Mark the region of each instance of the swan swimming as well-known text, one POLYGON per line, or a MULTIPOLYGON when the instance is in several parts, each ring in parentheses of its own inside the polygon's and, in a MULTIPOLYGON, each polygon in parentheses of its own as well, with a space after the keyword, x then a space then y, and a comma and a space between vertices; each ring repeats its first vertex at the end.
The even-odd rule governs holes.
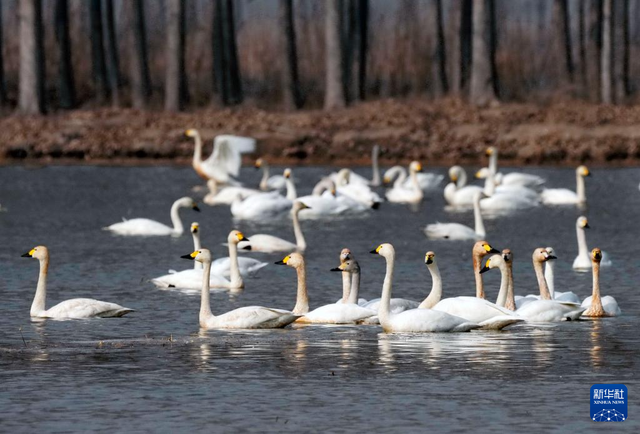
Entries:
POLYGON ((254 162, 254 167, 258 169, 262 168, 263 174, 259 186, 260 190, 264 191, 275 190, 283 190, 286 186, 286 181, 283 175, 278 175, 270 176, 270 166, 264 158, 259 158, 254 162))
POLYGON ((286 197, 282 196, 278 191, 254 194, 243 200, 238 197, 231 205, 231 212, 234 218, 251 220, 262 219, 270 219, 277 218, 290 211, 294 200, 296 199, 297 193, 292 178, 292 173, 290 169, 285 169, 284 176, 287 190, 286 197))
POLYGON ((275 264, 286 265, 296 269, 298 282, 298 294, 294 313, 304 315, 296 320, 296 323, 319 324, 354 324, 374 315, 373 311, 361 307, 354 303, 334 303, 322 306, 309 312, 309 302, 306 281, 306 268, 304 258, 301 254, 294 252, 275 264))
POLYGON ((434 223, 427 225, 424 231, 427 237, 434 239, 459 240, 478 240, 486 236, 486 232, 480 208, 480 201, 486 195, 481 191, 474 192, 474 198, 473 202, 475 229, 469 227, 459 223, 434 223))
POLYGON ((418 181, 417 174, 422 171, 422 165, 418 161, 414 161, 409 165, 410 183, 410 187, 407 187, 403 184, 397 186, 395 185, 385 193, 388 201, 396 203, 419 203, 424 197, 424 193, 418 181))
POLYGON ((390 312, 390 305, 395 257, 395 250, 391 244, 385 243, 380 245, 370 253, 382 256, 386 261, 386 271, 383 285, 380 308, 379 307, 378 315, 381 326, 386 333, 403 332, 463 332, 482 327, 480 325, 459 317, 442 312, 424 308, 419 308, 407 310, 400 313, 396 314, 390 312))
POLYGON ((47 247, 43 246, 36 246, 27 253, 23 254, 22 257, 34 258, 39 260, 40 265, 40 269, 36 293, 30 311, 30 317, 61 319, 81 319, 101 317, 121 317, 135 310, 127 308, 114 303, 85 298, 77 298, 64 301, 46 310, 46 301, 47 279, 49 263, 49 252, 47 247))
POLYGON ((260 191, 243 187, 235 186, 226 186, 221 189, 218 186, 218 182, 214 179, 208 179, 207 184, 209 191, 204 197, 203 201, 205 204, 213 206, 218 205, 229 205, 238 199, 245 199, 253 195, 260 193, 260 191))
POLYGON ((191 208, 195 211, 200 211, 195 201, 188 197, 184 197, 175 201, 171 208, 170 214, 173 228, 159 222, 150 219, 142 218, 138 218, 127 220, 123 218, 123 222, 116 223, 102 229, 121 235, 130 236, 179 236, 183 234, 184 228, 178 212, 180 208, 191 208))
POLYGON ((299 221, 298 214, 301 210, 308 208, 306 204, 296 200, 291 210, 291 214, 296 242, 295 244, 281 238, 266 234, 257 234, 250 237, 251 240, 246 240, 238 245, 238 249, 254 252, 263 252, 267 253, 297 250, 304 251, 307 246, 299 221))
POLYGON ((468 206, 473 204, 474 195, 478 192, 483 192, 482 188, 478 186, 467 186, 467 175, 465 170, 460 166, 452 166, 448 172, 451 182, 445 186, 444 193, 444 197, 448 204, 452 206, 468 206))
POLYGON ((214 179, 218 182, 223 183, 234 183, 232 176, 237 178, 242 162, 241 154, 255 152, 256 142, 253 138, 230 135, 219 135, 215 137, 212 154, 206 160, 202 161, 202 140, 199 132, 194 129, 188 129, 184 135, 195 139, 195 145, 192 165, 197 174, 205 180, 214 179))
POLYGON ((482 261, 485 256, 489 254, 498 254, 501 252, 494 248, 485 240, 479 240, 474 245, 472 249, 472 260, 476 291, 476 298, 485 299, 485 295, 483 279, 480 271, 482 268, 482 261))
POLYGON ((603 257, 602 251, 598 248, 594 248, 591 255, 593 262, 592 270, 593 276, 593 290, 592 295, 588 297, 582 302, 581 306, 586 309, 582 315, 585 317, 611 317, 621 315, 621 310, 616 300, 611 296, 607 296, 601 297, 600 290, 600 263, 603 257))
POLYGON ((217 316, 212 314, 210 302, 210 286, 209 286, 211 266, 211 252, 207 249, 201 249, 180 257, 191 260, 199 261, 203 263, 203 273, 201 297, 201 305, 199 315, 199 323, 201 328, 206 329, 249 329, 282 328, 290 324, 298 318, 298 315, 286 310, 269 308, 258 306, 249 306, 238 308, 217 316))
POLYGON ((586 197, 585 180, 584 178, 591 176, 589 169, 586 166, 582 165, 576 169, 576 192, 565 188, 544 189, 541 194, 542 202, 546 205, 584 205, 587 201, 586 197))
POLYGON ((531 188, 536 188, 545 183, 545 179, 539 176, 518 172, 512 172, 504 174, 498 172, 498 151, 496 147, 491 146, 486 149, 486 154, 489 158, 489 168, 482 168, 478 173, 477 177, 484 178, 488 175, 489 172, 493 174, 495 178, 495 182, 499 185, 508 186, 515 186, 531 188))
MULTIPOLYGON (((410 190, 413 186, 413 180, 408 176, 407 171, 403 166, 393 166, 384 173, 383 180, 383 184, 389 184, 393 182, 393 188, 399 188, 403 187, 410 190)), ((420 187, 423 191, 430 190, 437 188, 444 178, 444 176, 431 173, 417 173, 416 178, 420 187)))
MULTIPOLYGON (((579 216, 576 222, 576 231, 578 247, 578 254, 573 263, 573 270, 586 271, 591 270, 592 266, 592 262, 588 250, 585 230, 590 228, 588 220, 585 216, 579 216)), ((602 252, 603 257, 600 263, 600 267, 607 267, 613 265, 606 252, 602 252)))
MULTIPOLYGON (((366 186, 377 187, 381 185, 381 180, 378 162, 380 150, 379 144, 372 147, 371 159, 372 169, 372 179, 370 180, 354 172, 350 171, 348 183, 357 184, 361 184, 366 186)), ((330 173, 327 178, 334 182, 338 186, 342 175, 338 172, 330 173)))
POLYGON ((382 201, 382 198, 366 184, 353 182, 351 179, 353 175, 352 171, 349 169, 341 169, 337 174, 333 180, 337 188, 337 193, 362 204, 369 208, 377 209, 382 201))
MULTIPOLYGON (((483 329, 498 330, 512 324, 524 321, 513 313, 497 302, 495 304, 480 298, 468 296, 461 296, 442 299, 442 282, 440 272, 436 260, 435 253, 430 251, 425 254, 425 263, 432 277, 433 283, 432 289, 428 297, 420 304, 420 308, 431 309, 451 314, 481 325, 483 329)), ((487 260, 487 265, 479 272, 482 273, 488 269, 489 264, 493 261, 495 266, 500 267, 502 275, 499 297, 499 301, 506 298, 508 290, 508 280, 505 267, 500 255, 495 255, 487 260)))

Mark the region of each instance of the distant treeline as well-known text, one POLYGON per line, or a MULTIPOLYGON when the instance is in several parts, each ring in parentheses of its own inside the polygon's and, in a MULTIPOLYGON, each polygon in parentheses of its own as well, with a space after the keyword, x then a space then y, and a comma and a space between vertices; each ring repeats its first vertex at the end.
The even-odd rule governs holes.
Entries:
POLYGON ((638 68, 640 0, 289 0, 0 0, 0 104, 6 114, 14 109, 26 114, 46 113, 51 110, 109 106, 163 109, 175 111, 211 105, 222 106, 249 104, 271 109, 338 108, 359 100, 392 97, 439 97, 452 95, 482 106, 499 100, 542 101, 559 96, 606 103, 634 103, 638 68))

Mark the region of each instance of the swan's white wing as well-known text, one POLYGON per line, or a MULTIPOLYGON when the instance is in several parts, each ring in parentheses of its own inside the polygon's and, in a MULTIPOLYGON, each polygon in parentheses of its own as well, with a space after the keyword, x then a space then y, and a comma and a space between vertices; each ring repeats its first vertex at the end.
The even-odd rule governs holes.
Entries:
POLYGON ((352 324, 374 315, 376 313, 371 310, 351 303, 346 303, 342 304, 331 304, 320 307, 306 314, 297 321, 304 323, 344 324, 352 324))
POLYGON ((575 191, 563 188, 555 188, 553 189, 547 189, 543 190, 541 194, 541 198, 543 203, 549 205, 574 204, 578 203, 578 197, 575 191))
MULTIPOLYGON (((444 178, 444 175, 440 175, 429 173, 417 173, 418 184, 423 191, 430 190, 437 188, 444 178)), ((412 182, 410 176, 403 182, 403 187, 408 188, 412 188, 412 182)))
POLYGON ((286 188, 286 179, 281 175, 275 175, 270 177, 267 181, 267 187, 271 190, 281 190, 286 188))
POLYGON ((173 233, 173 228, 156 221, 144 218, 137 218, 113 224, 103 229, 105 229, 121 235, 143 235, 150 236, 169 235, 173 233))
MULTIPOLYGON (((179 272, 169 273, 169 274, 151 279, 151 282, 155 285, 160 288, 198 289, 202 289, 202 281, 203 269, 188 269, 179 272)), ((217 273, 212 272, 210 276, 210 288, 230 288, 230 281, 217 273)))
POLYGON ((229 135, 218 135, 214 140, 214 145, 213 152, 209 158, 202 162, 202 166, 206 172, 211 174, 216 180, 223 183, 228 181, 229 175, 234 176, 238 176, 242 161, 241 154, 254 152, 256 147, 256 141, 252 138, 229 135))
MULTIPOLYGON (((621 310, 617 302, 614 297, 610 296, 605 296, 601 298, 601 300, 604 310, 607 316, 617 316, 621 315, 621 310)), ((588 296, 582 303, 581 306, 587 310, 591 306, 592 300, 592 296, 588 296)))
POLYGON ((539 187, 547 181, 545 179, 539 176, 535 175, 517 172, 512 172, 504 175, 503 176, 501 181, 502 185, 511 185, 529 187, 539 187))
POLYGON ((238 245, 238 249, 254 252, 290 252, 297 249, 297 245, 281 238, 266 234, 258 234, 249 236, 249 241, 241 241, 238 245))
POLYGON ((43 313, 41 316, 45 317, 61 319, 69 318, 72 319, 78 319, 100 317, 118 317, 134 311, 114 303, 106 302, 93 299, 83 298, 77 298, 64 301, 52 307, 43 313))
POLYGON ((219 205, 224 204, 229 205, 239 198, 244 199, 250 196, 261 193, 260 191, 252 189, 241 187, 237 187, 231 186, 221 189, 215 196, 209 193, 204 197, 203 202, 209 205, 219 205))
POLYGON ((481 239, 475 232, 475 230, 467 226, 457 223, 434 223, 426 226, 425 233, 429 238, 436 239, 461 240, 466 240, 481 239))
MULTIPOLYGON (((420 303, 416 301, 406 299, 398 298, 392 298, 390 301, 390 312, 395 314, 407 310, 419 308, 418 307, 420 303)), ((378 298, 367 303, 362 306, 373 311, 377 314, 378 312, 381 300, 378 298)))
POLYGON ((443 299, 432 309, 460 317, 472 322, 480 324, 494 317, 499 317, 508 316, 515 317, 514 312, 483 299, 475 297, 463 296, 443 299))
POLYGON ((242 201, 234 201, 231 206, 231 212, 234 217, 245 219, 257 219, 272 218, 287 213, 291 208, 293 202, 276 192, 255 194, 242 201))
POLYGON ((207 322, 207 328, 253 329, 262 328, 279 328, 284 327, 296 320, 299 316, 285 310, 268 308, 260 306, 249 306, 236 309, 215 317, 210 318, 207 322))
POLYGON ((480 325, 471 322, 465 319, 442 312, 429 309, 411 309, 398 314, 390 314, 388 327, 385 327, 385 331, 394 332, 459 332, 472 330, 480 327, 480 325))
POLYGON ((585 308, 575 303, 565 302, 553 300, 535 300, 518 309, 516 313, 528 321, 535 322, 557 322, 569 319, 577 319, 584 312, 585 308))
POLYGON ((576 294, 570 291, 566 292, 555 292, 554 295, 554 299, 560 301, 566 301, 579 304, 581 303, 580 300, 576 294))
POLYGON ((321 196, 308 195, 308 196, 299 197, 298 200, 302 202, 310 208, 304 209, 300 211, 299 216, 301 219, 335 215, 340 214, 349 210, 349 207, 337 200, 338 199, 326 190, 321 196))
MULTIPOLYGON (((238 257, 238 262, 239 270, 242 276, 245 277, 255 273, 262 268, 269 264, 252 258, 242 257, 238 257)), ((230 276, 230 257, 223 257, 213 261, 211 265, 211 273, 226 277, 230 276)))

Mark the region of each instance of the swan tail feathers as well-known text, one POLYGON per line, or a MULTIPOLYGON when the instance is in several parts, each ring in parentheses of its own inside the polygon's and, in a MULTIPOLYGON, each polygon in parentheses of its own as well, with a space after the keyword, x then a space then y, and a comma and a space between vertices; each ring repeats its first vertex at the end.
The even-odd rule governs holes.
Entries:
POLYGON ((506 327, 513 324, 519 323, 524 321, 524 319, 519 317, 511 316, 503 315, 505 316, 498 316, 490 318, 480 323, 482 329, 487 330, 501 330, 506 327))

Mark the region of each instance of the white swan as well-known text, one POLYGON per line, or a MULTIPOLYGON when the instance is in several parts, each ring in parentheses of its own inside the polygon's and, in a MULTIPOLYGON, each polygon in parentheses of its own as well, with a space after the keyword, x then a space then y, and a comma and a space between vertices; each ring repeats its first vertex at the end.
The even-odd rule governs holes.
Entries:
MULTIPOLYGON (((311 218, 317 218, 342 214, 350 211, 353 208, 346 202, 344 197, 339 199, 336 195, 336 191, 335 184, 329 178, 325 178, 316 184, 311 195, 301 196, 298 199, 309 207, 300 211, 299 217, 302 219, 311 218)), ((347 201, 354 203, 363 210, 368 209, 357 202, 347 199, 347 201)))
POLYGON ((199 323, 201 328, 206 329, 248 329, 281 328, 290 324, 298 318, 298 315, 286 310, 269 308, 258 306, 249 306, 236 309, 217 316, 213 315, 210 304, 210 291, 209 280, 211 268, 211 254, 209 250, 205 249, 201 249, 180 257, 198 261, 203 263, 203 273, 201 297, 201 305, 199 315, 199 323))
POLYGON ((434 223, 427 225, 424 231, 427 237, 434 239, 461 240, 478 240, 486 236, 486 232, 480 208, 480 200, 484 195, 481 191, 477 191, 474 195, 473 208, 474 206, 474 216, 475 230, 469 227, 459 223, 434 223))
MULTIPOLYGON (((237 243, 246 239, 242 233, 238 231, 231 231, 227 239, 229 250, 229 257, 217 259, 224 261, 218 263, 217 272, 213 274, 213 268, 210 264, 209 283, 209 288, 221 288, 235 290, 240 290, 245 287, 243 282, 239 264, 238 251, 237 243), (226 278, 231 276, 231 281, 226 278)), ((151 282, 159 288, 201 289, 202 285, 202 281, 203 271, 201 265, 198 269, 195 265, 194 268, 170 273, 150 280, 151 282)), ((200 246, 200 239, 194 235, 194 246, 200 246)), ((260 265, 258 269, 264 267, 266 263, 260 265)), ((246 271, 245 275, 250 274, 246 271)), ((201 249, 197 247, 196 251, 201 249)))
POLYGON ((486 154, 489 158, 489 167, 481 169, 476 176, 481 178, 485 178, 489 171, 494 175, 496 184, 504 186, 516 186, 532 188, 536 188, 545 183, 545 179, 540 176, 517 172, 512 172, 505 174, 499 173, 497 170, 498 152, 496 147, 491 146, 486 149, 486 154))
POLYGON ((472 249, 472 260, 476 292, 476 297, 483 299, 485 298, 485 294, 482 274, 479 272, 482 268, 482 260, 486 255, 494 253, 497 254, 501 252, 494 248, 485 240, 480 240, 475 243, 472 249))
MULTIPOLYGON (((403 187, 411 190, 413 184, 412 178, 408 177, 407 170, 402 166, 393 166, 384 173, 383 179, 383 183, 386 184, 393 182, 393 187, 397 188, 403 187)), ((417 173, 416 176, 419 186, 424 191, 434 189, 441 183, 445 176, 431 173, 417 173)))
POLYGON ((374 315, 374 312, 361 307, 354 303, 334 303, 322 306, 309 312, 309 302, 306 281, 306 268, 303 256, 299 253, 292 253, 275 264, 284 264, 297 270, 298 288, 296 305, 293 312, 298 315, 304 315, 296 320, 296 323, 319 324, 354 324, 374 315))
POLYGON ((266 234, 258 234, 250 236, 250 241, 246 240, 239 244, 238 248, 244 250, 255 252, 264 252, 269 253, 274 252, 291 251, 295 250, 302 251, 306 249, 307 245, 299 222, 298 213, 302 210, 307 208, 307 205, 296 199, 291 210, 291 214, 296 242, 295 244, 281 238, 266 234))
POLYGON ((484 192, 487 197, 481 200, 481 208, 487 210, 491 210, 508 211, 524 209, 534 207, 540 204, 539 196, 537 192, 526 187, 518 186, 496 186, 493 173, 489 172, 485 181, 484 192))
POLYGON ((197 174, 205 180, 214 179, 221 183, 228 183, 238 176, 242 161, 241 154, 254 152, 256 147, 256 141, 252 138, 229 135, 217 135, 214 140, 213 151, 209 158, 202 160, 202 140, 199 132, 194 129, 190 129, 185 132, 187 136, 195 139, 195 147, 192 165, 197 174))
POLYGON ((226 186, 220 189, 218 186, 218 182, 214 179, 209 179, 207 182, 209 192, 204 196, 203 201, 205 204, 213 206, 218 205, 230 205, 236 200, 241 199, 245 199, 250 196, 260 193, 260 191, 243 187, 235 186, 226 186))
MULTIPOLYGON (((429 309, 448 313, 478 324, 486 329, 499 330, 509 325, 523 321, 523 319, 516 316, 510 311, 502 306, 477 297, 461 296, 441 300, 442 292, 442 282, 440 272, 436 261, 434 252, 427 252, 425 256, 425 262, 433 280, 432 290, 427 298, 420 304, 420 308, 429 309)), ((501 268, 502 280, 500 288, 499 299, 505 298, 508 291, 508 279, 506 266, 500 255, 494 255, 487 262, 487 266, 479 272, 482 273, 487 270, 490 262, 494 262, 496 266, 501 268)))
MULTIPOLYGON (((361 184, 366 186, 377 187, 381 185, 381 180, 378 162, 380 148, 377 144, 372 147, 371 161, 372 165, 372 179, 370 180, 354 172, 350 171, 349 178, 349 183, 356 184, 361 184)), ((342 176, 339 172, 333 172, 326 177, 338 185, 342 176)))
POLYGON ((547 205, 583 205, 587 203, 586 195, 585 182, 584 178, 590 176, 590 170, 585 166, 581 165, 576 170, 576 192, 564 188, 544 189, 541 194, 542 202, 547 205))
POLYGON ((396 186, 386 191, 386 197, 390 202, 399 203, 419 203, 424 197, 424 193, 418 182, 417 173, 422 171, 422 166, 418 161, 413 161, 409 167, 410 179, 411 181, 409 189, 403 185, 396 186))
POLYGON ((531 322, 555 322, 567 320, 577 320, 585 309, 576 303, 562 301, 556 300, 552 300, 544 274, 542 265, 545 261, 556 259, 543 248, 537 248, 532 255, 533 264, 538 282, 540 293, 540 299, 532 301, 517 309, 516 313, 520 316, 531 322))
POLYGON ((285 180, 284 176, 278 175, 270 176, 270 168, 267 162, 264 158, 258 158, 255 162, 254 167, 258 169, 262 168, 263 174, 259 186, 260 190, 266 191, 273 190, 281 190, 286 187, 285 180))
POLYGON ((585 317, 609 317, 621 315, 621 310, 616 300, 611 296, 607 296, 601 297, 600 288, 600 262, 602 261, 603 255, 599 248, 594 248, 592 251, 592 256, 593 264, 592 268, 593 278, 593 290, 592 295, 588 297, 582 302, 581 306, 587 310, 581 315, 585 317))
MULTIPOLYGON (((555 277, 554 275, 555 261, 551 260, 545 262, 545 279, 547 283, 552 300, 567 301, 576 303, 580 303, 580 300, 576 294, 571 291, 563 292, 559 292, 555 291, 555 277)), ((552 256, 555 256, 555 250, 551 247, 545 247, 546 251, 552 256)))
POLYGON ((293 203, 297 196, 295 185, 291 177, 292 173, 290 169, 285 169, 284 175, 287 191, 286 198, 276 191, 252 195, 243 200, 239 198, 231 203, 231 213, 235 218, 244 219, 273 219, 281 216, 290 211, 293 203))
POLYGON ((445 186, 444 193, 444 197, 448 204, 454 206, 465 206, 472 205, 475 194, 483 189, 478 186, 466 186, 467 180, 467 176, 465 170, 459 166, 452 166, 448 172, 451 182, 445 186))
POLYGON ((353 173, 348 169, 341 169, 335 177, 334 182, 336 185, 338 194, 344 196, 362 204, 369 208, 378 208, 383 199, 367 185, 365 184, 353 182, 351 180, 353 173))
POLYGON ((100 317, 119 317, 135 310, 127 308, 114 303, 106 302, 93 299, 81 298, 72 299, 64 301, 46 310, 46 291, 49 260, 49 252, 46 246, 37 246, 21 256, 38 259, 40 264, 40 269, 36 292, 30 311, 30 317, 61 319, 80 319, 100 317))
POLYGON ((195 201, 188 197, 184 197, 175 201, 171 208, 170 214, 173 228, 159 222, 149 219, 141 218, 137 218, 129 220, 123 219, 123 222, 116 223, 102 229, 108 230, 120 235, 135 236, 165 236, 169 235, 176 236, 182 235, 184 228, 178 212, 180 208, 191 208, 196 211, 200 211, 195 201))
POLYGON ((390 305, 395 256, 395 250, 391 244, 385 243, 380 245, 370 253, 381 255, 386 261, 386 272, 383 285, 380 307, 378 313, 380 323, 384 331, 388 333, 399 332, 462 332, 472 330, 480 327, 480 325, 470 322, 462 318, 442 312, 429 309, 412 309, 396 314, 390 313, 390 305))
MULTIPOLYGON (((583 216, 579 216, 576 222, 576 231, 578 247, 578 254, 573 263, 573 270, 586 271, 592 269, 592 262, 588 250, 585 230, 590 228, 587 218, 583 216)), ((611 266, 612 262, 606 252, 602 252, 603 256, 599 266, 606 267, 611 266)))

